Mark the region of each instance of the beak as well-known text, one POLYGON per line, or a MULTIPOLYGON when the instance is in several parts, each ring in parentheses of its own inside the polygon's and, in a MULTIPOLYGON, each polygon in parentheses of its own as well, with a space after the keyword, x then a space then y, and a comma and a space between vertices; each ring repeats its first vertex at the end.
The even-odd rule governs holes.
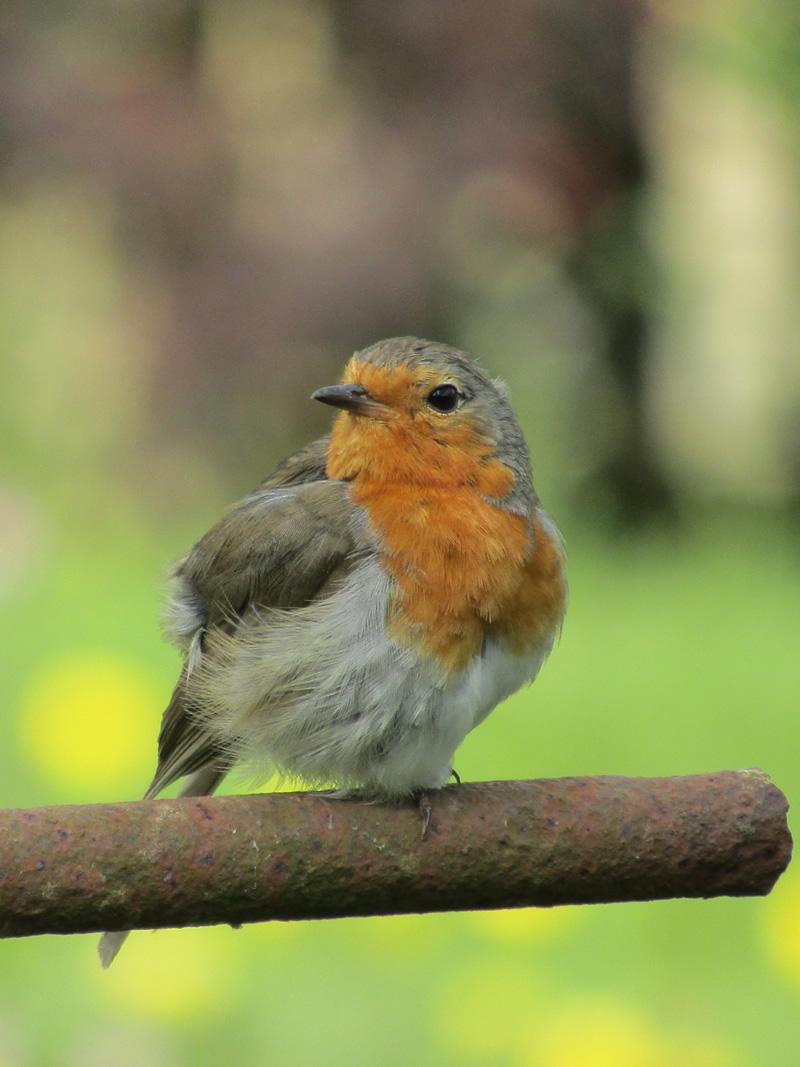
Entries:
POLYGON ((363 387, 355 384, 345 384, 320 388, 313 393, 310 398, 355 414, 371 417, 384 418, 389 414, 389 409, 384 405, 373 399, 363 387))

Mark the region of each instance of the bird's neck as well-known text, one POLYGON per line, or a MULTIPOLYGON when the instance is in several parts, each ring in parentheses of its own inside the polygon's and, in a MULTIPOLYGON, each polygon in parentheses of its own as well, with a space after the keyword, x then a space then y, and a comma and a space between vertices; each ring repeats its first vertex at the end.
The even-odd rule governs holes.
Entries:
POLYGON ((469 488, 488 499, 501 500, 514 490, 515 476, 512 470, 497 458, 493 445, 482 436, 475 427, 465 424, 455 430, 449 430, 446 443, 427 433, 421 433, 412 420, 400 417, 390 423, 342 414, 335 420, 328 449, 327 472, 330 478, 365 485, 402 485, 422 491, 432 488, 450 489, 469 488))

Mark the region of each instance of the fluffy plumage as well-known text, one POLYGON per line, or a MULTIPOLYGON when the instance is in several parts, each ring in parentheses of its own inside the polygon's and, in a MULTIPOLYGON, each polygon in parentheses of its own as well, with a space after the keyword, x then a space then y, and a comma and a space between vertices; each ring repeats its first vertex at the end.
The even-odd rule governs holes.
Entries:
MULTIPOLYGON (((272 767, 311 783, 355 787, 377 797, 398 797, 446 784, 457 746, 497 703, 536 675, 559 630, 567 596, 560 539, 533 491, 528 451, 503 387, 457 350, 411 337, 381 342, 357 354, 346 366, 343 391, 327 390, 319 398, 349 408, 338 415, 331 434, 286 460, 258 489, 229 510, 176 567, 166 630, 185 655, 183 670, 161 725, 158 768, 146 796, 189 774, 185 793, 211 792, 233 764, 246 763, 263 772, 272 767), (444 384, 457 399, 451 411, 436 411, 429 397, 444 384)), ((107 935, 101 953, 107 966, 119 946, 121 935, 107 935)))

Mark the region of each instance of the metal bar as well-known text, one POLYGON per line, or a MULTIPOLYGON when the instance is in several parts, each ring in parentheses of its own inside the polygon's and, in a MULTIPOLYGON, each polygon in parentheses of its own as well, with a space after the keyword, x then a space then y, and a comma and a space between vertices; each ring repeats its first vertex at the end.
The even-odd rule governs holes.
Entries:
POLYGON ((382 805, 299 794, 274 794, 0 811, 0 937, 40 934, 418 912, 700 897, 767 894, 790 860, 792 840, 786 823, 787 801, 781 792, 758 770, 685 777, 637 778, 606 777, 455 785, 429 795, 430 819, 425 833, 420 804, 382 805))

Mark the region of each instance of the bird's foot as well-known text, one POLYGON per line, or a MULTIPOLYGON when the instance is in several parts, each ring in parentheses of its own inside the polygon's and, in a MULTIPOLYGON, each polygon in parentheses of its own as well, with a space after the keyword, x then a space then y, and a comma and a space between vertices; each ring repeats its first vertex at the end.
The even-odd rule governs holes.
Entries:
POLYGON ((462 785, 462 780, 460 776, 457 771, 453 768, 451 768, 450 773, 450 777, 452 777, 457 785, 462 785))
POLYGON ((340 789, 334 789, 309 791, 306 795, 310 797, 327 800, 361 800, 365 799, 365 795, 362 791, 352 788, 342 788, 340 789))
POLYGON ((426 841, 432 818, 432 808, 429 796, 427 792, 423 790, 416 795, 418 811, 421 817, 421 840, 426 841))

